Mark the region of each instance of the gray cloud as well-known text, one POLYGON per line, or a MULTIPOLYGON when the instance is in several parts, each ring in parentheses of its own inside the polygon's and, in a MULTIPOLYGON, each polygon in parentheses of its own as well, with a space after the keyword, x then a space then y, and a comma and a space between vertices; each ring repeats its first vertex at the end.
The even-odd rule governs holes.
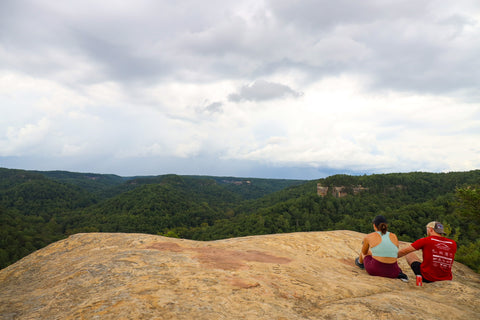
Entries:
POLYGON ((214 102, 212 103, 208 103, 207 105, 199 107, 196 109, 198 113, 204 114, 208 114, 210 115, 218 113, 223 113, 223 103, 221 102, 214 102))
POLYGON ((216 102, 212 103, 207 106, 206 106, 205 110, 209 112, 210 113, 219 113, 223 112, 222 105, 224 105, 220 102, 216 102))
POLYGON ((347 0, 341 0, 333 2, 328 0, 306 0, 300 3, 293 1, 283 1, 269 0, 269 7, 274 13, 283 23, 287 23, 294 28, 299 28, 309 32, 318 32, 325 33, 338 26, 349 25, 356 25, 360 26, 381 20, 387 21, 398 18, 400 16, 412 19, 417 19, 424 16, 425 11, 429 9, 430 0, 379 1, 369 0, 360 2, 347 0))
POLYGON ((285 85, 277 83, 270 82, 263 80, 258 80, 253 83, 249 85, 242 86, 238 93, 233 93, 229 95, 228 99, 233 102, 248 101, 261 101, 282 98, 288 96, 298 97, 302 95, 302 94, 296 91, 285 85))
MULTIPOLYGON (((106 2, 92 7, 75 1, 63 4, 46 1, 1 1, 0 26, 3 53, 0 49, 0 67, 6 69, 13 68, 38 76, 55 77, 62 81, 85 83, 103 81, 112 81, 143 86, 150 81, 168 81, 172 79, 196 82, 213 81, 227 77, 235 79, 254 79, 275 73, 296 70, 304 73, 313 81, 329 76, 347 73, 363 74, 371 78, 375 91, 381 88, 433 93, 463 90, 476 91, 480 81, 479 68, 480 43, 478 19, 475 15, 480 5, 469 1, 439 4, 428 0, 389 1, 381 2, 370 0, 359 2, 343 0, 333 3, 329 1, 267 1, 264 6, 258 5, 253 12, 243 13, 248 6, 226 1, 219 5, 214 2, 198 3, 190 0, 174 6, 171 2, 140 1, 134 5, 106 2)), ((244 88, 245 94, 257 88, 244 88)), ((241 92, 231 99, 242 99, 241 92)))

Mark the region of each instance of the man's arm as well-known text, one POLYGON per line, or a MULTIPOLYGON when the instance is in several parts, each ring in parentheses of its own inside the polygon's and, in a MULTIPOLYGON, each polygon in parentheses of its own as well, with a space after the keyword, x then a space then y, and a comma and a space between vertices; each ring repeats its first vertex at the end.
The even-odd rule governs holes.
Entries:
POLYGON ((402 257, 408 254, 417 250, 418 249, 416 249, 411 245, 408 246, 404 248, 399 250, 398 253, 398 258, 402 257))

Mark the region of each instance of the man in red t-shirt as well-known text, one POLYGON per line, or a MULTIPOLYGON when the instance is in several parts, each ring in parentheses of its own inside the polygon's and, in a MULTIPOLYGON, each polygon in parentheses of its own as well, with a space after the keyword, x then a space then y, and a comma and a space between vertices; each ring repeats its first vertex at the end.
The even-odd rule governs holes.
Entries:
POLYGON ((399 250, 398 257, 406 256, 407 263, 408 263, 416 275, 421 275, 424 282, 430 282, 446 280, 451 280, 452 276, 451 269, 457 248, 457 245, 455 241, 444 237, 445 234, 443 226, 441 223, 434 221, 427 224, 427 237, 419 239, 407 247, 399 250), (423 262, 421 262, 414 252, 421 249, 423 252, 423 262))

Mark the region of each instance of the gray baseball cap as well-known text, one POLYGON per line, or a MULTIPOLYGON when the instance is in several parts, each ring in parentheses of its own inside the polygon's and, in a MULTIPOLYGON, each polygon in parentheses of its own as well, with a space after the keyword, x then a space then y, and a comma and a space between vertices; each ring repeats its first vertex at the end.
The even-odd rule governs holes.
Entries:
POLYGON ((435 221, 431 221, 433 222, 429 222, 426 227, 429 228, 433 228, 434 231, 439 234, 445 235, 446 233, 444 231, 444 227, 442 223, 435 221))

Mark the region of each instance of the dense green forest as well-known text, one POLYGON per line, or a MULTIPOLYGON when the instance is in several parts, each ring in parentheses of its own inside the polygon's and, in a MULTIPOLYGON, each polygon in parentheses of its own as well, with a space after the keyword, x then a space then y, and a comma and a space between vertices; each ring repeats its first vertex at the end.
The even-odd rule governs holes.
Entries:
POLYGON ((460 244, 456 259, 480 273, 480 241, 478 237, 480 222, 480 170, 465 172, 437 173, 415 172, 356 176, 338 175, 311 181, 223 177, 167 175, 150 177, 121 177, 114 175, 91 174, 60 171, 39 172, 0 168, 0 269, 5 267, 34 251, 72 234, 82 232, 139 232, 198 240, 210 240, 251 235, 302 231, 351 230, 367 233, 372 231, 372 218, 381 213, 389 219, 391 231, 396 233, 402 241, 412 241, 425 235, 425 226, 429 221, 438 220, 444 223, 451 238, 460 244), (329 189, 325 196, 317 193, 317 184, 329 189), (341 190, 341 197, 334 191, 341 190))

